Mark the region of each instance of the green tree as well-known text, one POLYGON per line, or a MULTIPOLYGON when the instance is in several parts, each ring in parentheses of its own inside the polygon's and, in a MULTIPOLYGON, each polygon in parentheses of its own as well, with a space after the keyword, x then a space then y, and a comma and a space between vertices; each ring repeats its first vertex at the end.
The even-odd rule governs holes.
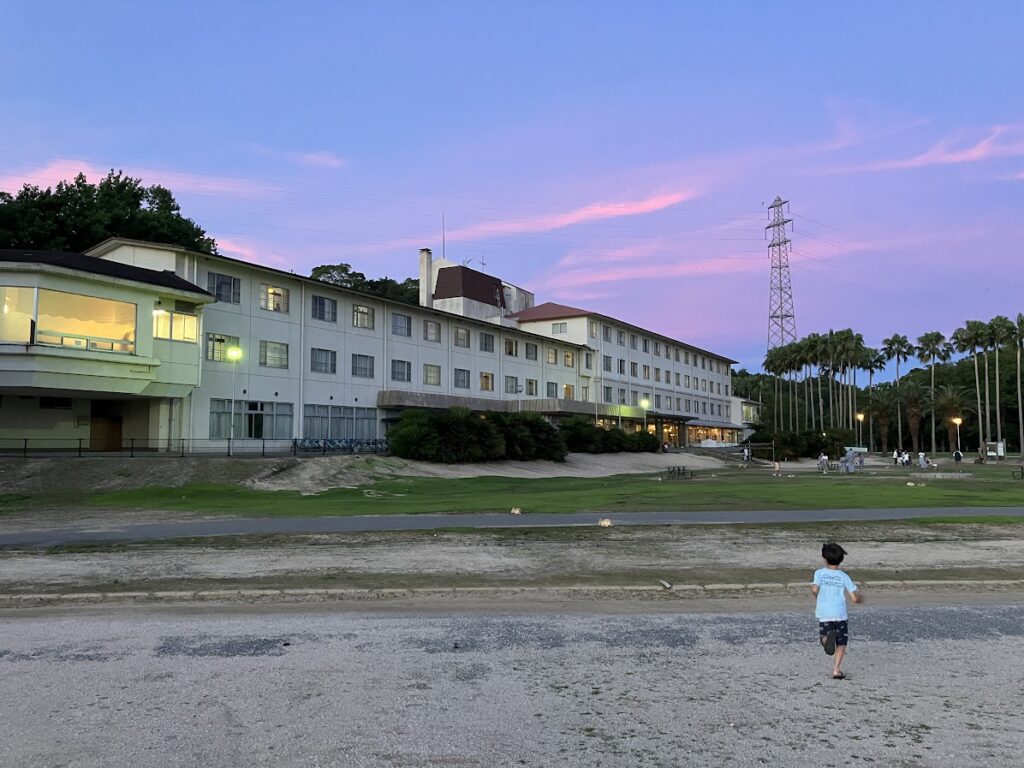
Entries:
POLYGON ((920 428, 921 420, 928 403, 928 398, 925 387, 912 380, 903 384, 900 388, 899 394, 906 411, 908 426, 912 443, 912 449, 915 454, 920 451, 920 428))
POLYGON ((931 398, 932 410, 945 422, 947 430, 947 438, 950 452, 956 449, 956 426, 952 419, 972 410, 970 404, 971 394, 967 388, 954 385, 942 385, 933 391, 931 398))
MULTIPOLYGON (((937 361, 945 361, 950 358, 951 347, 941 332, 927 332, 918 338, 917 358, 922 362, 930 365, 931 380, 930 389, 933 394, 935 387, 935 365, 937 361)), ((933 405, 930 412, 931 416, 931 454, 936 454, 936 437, 935 410, 933 405)))
POLYGON ((995 351, 995 405, 997 442, 1003 442, 1002 427, 1002 419, 1000 393, 1002 383, 1000 375, 1000 348, 1011 343, 1013 340, 1015 329, 1014 323, 1006 317, 1001 315, 993 318, 989 323, 989 340, 995 351))
POLYGON ((883 340, 883 351, 887 360, 896 360, 896 377, 895 382, 897 390, 897 446, 901 451, 903 447, 902 419, 901 406, 899 401, 900 375, 900 363, 907 361, 914 351, 914 347, 909 341, 907 337, 899 334, 894 334, 889 338, 883 340))
POLYGON ((1022 373, 1021 366, 1022 348, 1024 348, 1024 313, 1018 313, 1015 320, 1014 337, 1016 356, 1016 373, 1017 409, 1019 436, 1018 450, 1024 458, 1024 408, 1022 408, 1022 373))
POLYGON ((60 181, 55 188, 43 189, 27 184, 15 195, 0 191, 0 247, 75 252, 82 252, 110 237, 119 237, 170 244, 194 251, 216 253, 216 242, 193 221, 181 215, 180 208, 170 191, 158 185, 144 187, 141 181, 112 170, 95 185, 89 183, 83 174, 78 174, 72 182, 60 181))
POLYGON ((388 277, 369 279, 364 273, 356 271, 347 263, 316 266, 310 273, 311 278, 383 298, 410 304, 419 304, 419 281, 415 278, 408 278, 401 282, 388 277))
POLYGON ((961 353, 971 352, 974 375, 976 402, 976 414, 979 421, 978 426, 979 440, 983 440, 981 418, 982 414, 981 393, 978 360, 978 348, 984 345, 986 330, 985 324, 979 321, 968 320, 962 328, 958 328, 952 335, 952 342, 956 350, 961 353))

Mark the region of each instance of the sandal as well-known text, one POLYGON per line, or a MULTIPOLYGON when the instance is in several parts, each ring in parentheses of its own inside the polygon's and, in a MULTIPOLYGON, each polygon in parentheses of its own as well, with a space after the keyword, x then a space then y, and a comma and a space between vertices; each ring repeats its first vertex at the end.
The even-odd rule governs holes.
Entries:
POLYGON ((844 673, 840 672, 839 673, 835 673, 832 675, 832 679, 837 680, 842 680, 846 677, 844 673))

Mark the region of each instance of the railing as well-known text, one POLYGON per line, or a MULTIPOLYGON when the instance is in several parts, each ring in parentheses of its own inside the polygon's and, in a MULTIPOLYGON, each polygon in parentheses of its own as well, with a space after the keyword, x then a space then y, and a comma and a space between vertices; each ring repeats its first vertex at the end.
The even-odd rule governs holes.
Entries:
POLYGON ((135 347, 134 341, 126 339, 110 339, 98 337, 78 335, 46 330, 36 330, 35 335, 35 344, 94 351, 103 351, 133 354, 135 347))
POLYGON ((0 438, 0 456, 25 458, 41 456, 102 457, 181 457, 199 455, 214 455, 238 457, 299 456, 340 454, 388 453, 389 445, 387 439, 257 439, 253 438, 195 439, 176 439, 168 440, 128 438, 113 444, 101 440, 93 441, 89 438, 0 438))

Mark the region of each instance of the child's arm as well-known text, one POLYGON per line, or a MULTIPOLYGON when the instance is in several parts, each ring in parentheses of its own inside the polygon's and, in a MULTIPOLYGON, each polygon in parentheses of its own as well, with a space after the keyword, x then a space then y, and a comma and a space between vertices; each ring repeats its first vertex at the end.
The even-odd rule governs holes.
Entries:
POLYGON ((863 603, 863 598, 861 594, 859 589, 849 593, 851 599, 853 603, 858 604, 863 603))

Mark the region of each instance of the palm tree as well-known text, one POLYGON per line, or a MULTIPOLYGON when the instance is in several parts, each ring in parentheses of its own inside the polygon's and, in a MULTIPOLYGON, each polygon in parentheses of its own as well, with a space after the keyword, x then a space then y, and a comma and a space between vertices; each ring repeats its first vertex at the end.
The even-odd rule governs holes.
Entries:
POLYGON ((822 388, 821 384, 822 366, 825 354, 825 339, 821 334, 813 333, 808 336, 806 340, 808 358, 813 364, 816 370, 816 374, 818 389, 818 418, 817 429, 824 429, 824 405, 822 388))
POLYGON ((952 419, 970 411, 970 391, 966 388, 949 384, 939 386, 933 393, 931 400, 933 411, 937 413, 947 425, 947 436, 950 452, 956 449, 956 426, 952 419))
MULTIPOLYGON (((894 334, 889 338, 883 340, 883 351, 887 360, 896 360, 896 377, 895 382, 898 391, 900 387, 900 362, 908 360, 914 349, 907 337, 899 334, 894 334)), ((899 399, 897 390, 897 419, 898 441, 897 447, 902 450, 903 445, 902 418, 899 399)))
MULTIPOLYGON (((931 375, 931 391, 934 392, 935 386, 935 362, 949 360, 950 354, 950 346, 942 332, 927 332, 918 338, 917 358, 923 363, 930 363, 931 375)), ((931 410, 931 454, 936 454, 935 413, 934 406, 931 410)))
POLYGON ((900 387, 900 396, 906 410, 908 426, 912 442, 912 449, 915 454, 920 451, 920 422, 928 402, 928 397, 925 388, 913 380, 900 387))
POLYGON ((871 401, 868 407, 868 411, 872 418, 878 422, 882 452, 888 452, 888 441, 889 429, 898 407, 898 401, 896 389, 892 384, 885 383, 878 386, 875 390, 871 401))
POLYGON ((984 341, 985 324, 978 321, 967 321, 963 327, 956 330, 952 335, 952 340, 957 351, 963 353, 970 351, 973 359, 976 401, 977 407, 976 413, 979 418, 978 432, 979 436, 979 441, 983 441, 983 431, 980 419, 981 413, 981 394, 978 361, 978 348, 983 345, 984 341))
POLYGON ((1018 313, 1015 324, 1014 339, 1016 349, 1017 393, 1017 405, 1019 436, 1018 450, 1024 458, 1024 408, 1022 408, 1022 388, 1021 363, 1022 347, 1024 347, 1024 313, 1018 313))
POLYGON ((780 425, 781 403, 779 380, 779 375, 783 369, 782 366, 782 347, 775 347, 767 351, 763 363, 763 367, 766 372, 773 376, 774 384, 774 429, 776 433, 781 430, 780 425))
POLYGON ((874 409, 871 407, 874 399, 874 393, 873 376, 875 372, 883 370, 885 367, 886 359, 884 354, 875 348, 864 347, 861 367, 868 371, 869 376, 868 401, 869 440, 868 442, 869 450, 872 450, 874 445, 874 432, 873 428, 874 420, 874 409))
POLYGON ((1007 317, 999 315, 992 319, 989 324, 990 334, 990 340, 995 350, 995 406, 997 430, 997 443, 1003 443, 1000 398, 1001 380, 999 370, 999 359, 1000 347, 1011 342, 1014 336, 1015 326, 1007 317))

